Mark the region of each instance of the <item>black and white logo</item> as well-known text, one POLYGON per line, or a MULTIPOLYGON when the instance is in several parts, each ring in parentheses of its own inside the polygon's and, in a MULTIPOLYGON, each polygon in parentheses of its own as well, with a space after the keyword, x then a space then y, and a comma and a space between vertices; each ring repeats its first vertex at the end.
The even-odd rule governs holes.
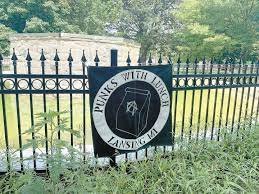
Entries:
POLYGON ((170 94, 163 80, 153 72, 142 69, 128 69, 120 72, 113 76, 102 84, 100 88, 97 92, 94 99, 92 109, 92 115, 93 123, 97 132, 103 141, 111 147, 120 150, 136 150, 147 144, 157 136, 163 129, 168 120, 170 113, 170 102, 171 104, 170 94))

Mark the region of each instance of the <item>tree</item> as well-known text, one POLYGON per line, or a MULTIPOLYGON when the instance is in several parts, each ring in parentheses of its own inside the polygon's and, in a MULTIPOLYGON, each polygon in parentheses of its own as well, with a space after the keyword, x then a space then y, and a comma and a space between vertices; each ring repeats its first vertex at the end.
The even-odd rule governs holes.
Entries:
POLYGON ((14 32, 9 28, 1 24, 0 25, 0 53, 4 55, 8 55, 9 53, 9 43, 8 38, 9 34, 10 34, 14 32))
POLYGON ((166 50, 168 41, 169 35, 173 33, 177 25, 172 13, 174 9, 176 2, 175 0, 143 0, 145 1, 137 0, 122 0, 122 9, 119 22, 110 26, 116 31, 115 35, 135 40, 141 44, 140 54, 140 58, 143 63, 147 62, 146 61, 146 57, 149 51, 156 49, 162 51, 166 50))
POLYGON ((174 43, 174 48, 180 51, 183 50, 201 57, 206 54, 211 57, 219 56, 224 57, 227 55, 233 58, 251 59, 259 55, 258 50, 259 41, 258 40, 259 29, 258 25, 259 11, 259 4, 257 0, 227 0, 229 1, 221 0, 184 0, 178 8, 175 18, 179 19, 183 26, 182 30, 174 37, 180 39, 180 41, 174 43))
POLYGON ((115 4, 114 1, 108 0, 107 1, 101 0, 50 0, 2 0, 0 3, 0 23, 10 28, 15 31, 20 33, 28 31, 35 31, 62 32, 77 32, 82 31, 80 32, 95 31, 92 29, 103 29, 107 22, 114 20, 117 13, 119 9, 119 5, 115 4))
MULTIPOLYGON (((26 32, 61 32, 78 33, 99 34, 101 35, 106 33, 107 26, 118 18, 120 8, 120 4, 117 5, 114 1, 110 0, 35 0, 0 0, 0 24, 4 31, 21 33, 26 32)), ((8 36, 4 36, 6 37, 0 42, 0 46, 3 51, 5 44, 8 36)))

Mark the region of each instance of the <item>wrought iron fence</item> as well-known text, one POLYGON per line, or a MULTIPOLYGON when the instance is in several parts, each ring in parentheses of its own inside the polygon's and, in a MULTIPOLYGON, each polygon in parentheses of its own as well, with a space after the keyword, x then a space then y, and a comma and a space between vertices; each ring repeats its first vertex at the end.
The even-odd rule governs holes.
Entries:
MULTIPOLYGON (((258 91, 259 83, 259 62, 250 64, 236 63, 227 59, 224 64, 212 60, 208 61, 204 58, 200 62, 196 59, 193 63, 188 59, 184 64, 179 57, 175 64, 169 56, 166 64, 171 64, 173 69, 172 92, 172 124, 173 145, 171 148, 165 147, 162 148, 164 152, 168 149, 174 149, 176 144, 175 141, 178 136, 182 140, 220 140, 221 134, 221 130, 227 128, 229 132, 238 135, 241 127, 244 127, 241 123, 245 123, 246 128, 250 128, 258 123, 259 103, 259 95, 258 91)), ((43 50, 40 57, 41 73, 36 74, 32 73, 32 59, 29 50, 26 58, 27 64, 27 73, 23 74, 17 73, 17 57, 14 51, 11 59, 13 68, 13 73, 3 73, 3 59, 0 54, 0 85, 1 105, 0 128, 3 135, 4 143, 3 149, 5 149, 7 163, 10 164, 10 134, 16 133, 18 137, 19 156, 20 160, 19 168, 22 172, 24 168, 23 160, 25 155, 22 149, 24 142, 23 133, 24 129, 22 123, 29 123, 32 127, 35 123, 35 97, 37 96, 37 104, 42 103, 42 112, 46 112, 54 107, 48 107, 48 96, 55 96, 55 109, 59 112, 63 110, 60 97, 67 94, 69 103, 69 124, 71 129, 75 129, 75 117, 81 117, 82 125, 82 139, 79 141, 82 146, 82 152, 86 161, 86 144, 87 134, 89 111, 87 102, 89 92, 86 68, 86 63, 87 59, 84 53, 82 55, 81 74, 77 75, 73 74, 73 59, 70 51, 67 61, 69 69, 68 74, 59 73, 60 67, 60 60, 57 51, 54 57, 55 70, 53 74, 45 74, 45 63, 46 59, 43 50), (29 96, 29 120, 21 120, 24 106, 20 100, 23 95, 29 96), (9 95, 14 95, 14 101, 9 102, 15 107, 14 119, 11 119, 12 127, 8 121, 10 114, 8 108, 7 99, 9 95), (74 107, 74 102, 76 98, 80 98, 82 102, 80 107, 82 112, 78 114, 74 107)), ((33 169, 38 171, 37 164, 37 154, 35 148, 32 148, 33 164, 33 169)), ((72 146, 76 146, 79 142, 76 142, 72 133, 70 136, 70 142, 72 146)), ((97 52, 93 65, 98 66, 100 62, 97 52)), ((45 138, 48 139, 48 126, 45 125, 44 132, 45 138)), ((132 65, 129 55, 125 62, 128 66, 132 65)), ((152 59, 150 54, 147 65, 153 65, 152 59)), ((49 146, 46 141, 45 148, 46 155, 49 151, 49 146)), ((148 147, 142 154, 147 157, 148 155, 148 147)), ((157 64, 163 64, 161 54, 157 64)), ((31 139, 35 139, 35 134, 31 133, 31 139)), ((124 156, 126 160, 130 157, 126 153, 124 156)), ((138 152, 135 152, 135 158, 138 159, 138 152)), ((63 138, 59 132, 58 139, 63 138)), ((137 65, 141 66, 140 60, 138 60, 137 65)), ((56 123, 60 123, 60 118, 58 118, 56 123)))

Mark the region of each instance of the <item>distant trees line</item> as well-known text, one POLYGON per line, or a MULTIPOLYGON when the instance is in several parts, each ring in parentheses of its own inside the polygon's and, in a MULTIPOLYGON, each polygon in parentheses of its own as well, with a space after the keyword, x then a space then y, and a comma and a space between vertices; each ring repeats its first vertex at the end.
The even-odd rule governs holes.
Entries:
POLYGON ((58 32, 81 33, 117 36, 133 39, 141 44, 141 60, 146 62, 146 57, 149 52, 180 54, 184 58, 190 56, 201 58, 206 55, 209 58, 215 57, 223 59, 227 57, 246 60, 255 60, 259 55, 259 2, 256 0, 149 0, 1 0, 0 5, 0 52, 7 55, 9 51, 8 35, 12 33, 37 32, 58 32))

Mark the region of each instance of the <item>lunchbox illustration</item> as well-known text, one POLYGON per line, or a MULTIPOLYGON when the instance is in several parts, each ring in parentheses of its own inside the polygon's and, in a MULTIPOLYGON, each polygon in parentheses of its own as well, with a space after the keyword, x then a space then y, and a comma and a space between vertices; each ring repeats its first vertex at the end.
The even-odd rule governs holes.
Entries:
POLYGON ((141 134, 145 129, 147 125, 148 120, 149 110, 151 94, 149 90, 145 90, 136 88, 127 87, 126 89, 125 87, 125 93, 123 99, 118 108, 116 115, 116 130, 118 130, 128 135, 129 138, 136 138, 140 136, 141 134))

